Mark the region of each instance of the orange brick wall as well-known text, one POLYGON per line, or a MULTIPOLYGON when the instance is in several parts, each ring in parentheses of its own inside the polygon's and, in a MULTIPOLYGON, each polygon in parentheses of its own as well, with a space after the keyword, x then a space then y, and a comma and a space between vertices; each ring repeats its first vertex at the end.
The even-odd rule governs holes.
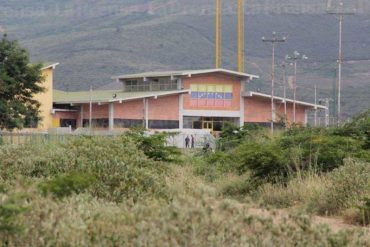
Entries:
MULTIPOLYGON (((100 105, 96 104, 93 104, 92 109, 92 119, 101 119, 108 118, 109 116, 109 105, 107 104, 100 105)), ((90 112, 89 104, 84 104, 83 107, 83 118, 85 119, 89 119, 89 110, 90 112)))
POLYGON ((271 120, 271 108, 270 101, 267 100, 254 97, 245 97, 244 100, 244 121, 246 122, 261 123, 270 122, 271 120))
MULTIPOLYGON (((269 99, 265 99, 257 97, 245 97, 244 102, 245 112, 244 116, 245 118, 245 122, 264 123, 271 121, 271 102, 269 99)), ((296 110, 296 122, 301 124, 305 124, 305 113, 306 107, 301 106, 297 105, 296 110)), ((280 103, 276 103, 276 120, 279 120, 280 117, 284 116, 284 104, 280 103)), ((288 122, 293 123, 293 104, 288 102, 287 107, 287 114, 288 122)))
POLYGON ((227 84, 233 86, 233 98, 231 107, 224 108, 216 107, 192 107, 190 103, 191 97, 190 95, 184 95, 184 109, 187 110, 223 110, 236 111, 240 110, 241 83, 241 80, 235 77, 225 75, 218 73, 213 74, 203 75, 194 75, 190 78, 183 78, 183 81, 182 81, 184 89, 190 89, 190 84, 209 84, 222 85, 227 84))
MULTIPOLYGON (((179 95, 170 96, 160 97, 156 99, 153 98, 149 99, 149 120, 179 120, 179 95)), ((114 119, 135 119, 140 120, 144 118, 144 106, 143 99, 138 100, 130 101, 120 103, 114 103, 114 119)), ((109 110, 107 105, 105 109, 98 109, 106 112, 105 113, 101 112, 99 113, 97 118, 109 118, 109 110)), ((94 115, 96 114, 93 109, 94 115)))
POLYGON ((123 104, 117 103, 114 104, 114 118, 117 119, 133 119, 140 120, 144 118, 144 106, 143 99, 141 99, 139 100, 125 102, 121 103, 123 104))
MULTIPOLYGON (((305 122, 305 112, 307 108, 303 106, 299 105, 296 105, 296 122, 302 124, 306 123, 305 122)), ((293 103, 287 103, 287 119, 288 123, 293 123, 293 103)), ((284 103, 278 103, 280 104, 276 104, 276 108, 277 118, 279 118, 279 116, 284 116, 284 103)))
POLYGON ((160 97, 157 99, 150 99, 149 102, 149 119, 152 120, 179 120, 179 95, 174 95, 172 96, 160 97))

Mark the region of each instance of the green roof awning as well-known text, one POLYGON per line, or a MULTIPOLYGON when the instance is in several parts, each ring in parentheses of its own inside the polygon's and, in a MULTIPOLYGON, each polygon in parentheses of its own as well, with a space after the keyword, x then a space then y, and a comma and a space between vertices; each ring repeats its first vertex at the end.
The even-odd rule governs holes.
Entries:
POLYGON ((156 92, 152 91, 146 92, 126 92, 114 90, 91 91, 93 92, 91 94, 90 91, 71 92, 67 92, 58 90, 54 90, 53 101, 56 104, 78 104, 89 103, 91 99, 92 103, 101 103, 118 102, 134 100, 148 98, 154 98, 172 95, 181 94, 186 94, 190 92, 190 90, 184 90, 164 91, 156 92))

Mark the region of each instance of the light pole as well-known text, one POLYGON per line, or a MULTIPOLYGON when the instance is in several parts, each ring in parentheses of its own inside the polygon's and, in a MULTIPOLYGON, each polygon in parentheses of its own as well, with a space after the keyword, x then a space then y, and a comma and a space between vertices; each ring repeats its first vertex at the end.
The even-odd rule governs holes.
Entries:
POLYGON ((295 125, 296 121, 296 102, 297 84, 297 61, 300 60, 306 60, 309 58, 305 55, 301 55, 298 51, 296 51, 292 54, 294 55, 288 55, 286 56, 286 60, 290 60, 293 61, 294 69, 294 74, 293 93, 293 122, 295 125))
POLYGON ((315 84, 314 87, 314 100, 315 104, 314 113, 314 126, 317 127, 317 84, 315 84))
POLYGON ((93 89, 91 85, 90 88, 90 92, 88 93, 90 93, 89 97, 90 95, 89 102, 89 131, 91 135, 92 125, 92 108, 93 102, 92 104, 93 100, 93 89))
POLYGON ((281 66, 283 70, 283 90, 284 106, 284 112, 286 118, 287 116, 287 105, 286 98, 287 100, 286 89, 286 64, 284 61, 281 65, 281 66))
POLYGON ((327 14, 330 14, 339 16, 339 52, 337 61, 338 65, 338 71, 337 92, 337 124, 339 125, 341 121, 341 97, 342 77, 342 67, 343 61, 342 44, 343 24, 343 20, 345 15, 353 15, 356 13, 353 11, 348 11, 344 10, 343 6, 343 2, 340 2, 339 7, 340 5, 339 9, 332 10, 328 4, 327 14))
POLYGON ((262 41, 264 42, 268 42, 272 44, 272 63, 271 82, 271 132, 274 133, 274 127, 275 113, 274 100, 275 80, 275 51, 276 43, 283 43, 286 41, 286 37, 280 38, 277 36, 276 32, 273 32, 272 37, 271 39, 267 39, 264 37, 262 37, 262 41))

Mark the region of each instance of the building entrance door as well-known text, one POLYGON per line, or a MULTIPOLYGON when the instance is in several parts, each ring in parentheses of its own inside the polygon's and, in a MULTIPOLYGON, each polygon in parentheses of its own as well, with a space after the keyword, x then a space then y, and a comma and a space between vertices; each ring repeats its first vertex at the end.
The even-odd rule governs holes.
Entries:
POLYGON ((213 121, 203 121, 202 126, 203 129, 206 129, 213 130, 213 121))

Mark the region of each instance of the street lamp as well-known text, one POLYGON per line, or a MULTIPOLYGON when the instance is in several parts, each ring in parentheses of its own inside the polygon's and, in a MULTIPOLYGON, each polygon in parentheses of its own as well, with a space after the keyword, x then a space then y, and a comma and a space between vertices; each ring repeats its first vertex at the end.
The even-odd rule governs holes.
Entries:
MULTIPOLYGON (((343 6, 343 2, 340 2, 339 7, 338 9, 329 9, 328 7, 327 13, 328 14, 339 16, 339 52, 337 61, 338 65, 338 71, 337 92, 337 123, 339 126, 341 119, 341 98, 342 78, 342 74, 343 54, 342 42, 343 28, 343 22, 344 16, 349 15, 354 15, 356 11, 349 11, 345 10, 343 6)), ((327 6, 330 7, 330 4, 327 6)))
POLYGON ((293 122, 295 125, 296 121, 296 101, 297 83, 297 61, 300 60, 306 60, 309 58, 305 55, 301 55, 298 51, 294 51, 293 55, 286 55, 286 60, 290 60, 294 66, 294 75, 293 94, 293 122))
POLYGON ((275 51, 276 43, 282 43, 286 42, 286 37, 280 38, 277 36, 276 32, 273 32, 272 34, 272 38, 268 39, 267 39, 264 37, 262 37, 262 41, 265 42, 271 43, 272 45, 272 60, 271 87, 271 131, 273 134, 274 130, 274 124, 275 114, 274 99, 275 79, 275 51))

